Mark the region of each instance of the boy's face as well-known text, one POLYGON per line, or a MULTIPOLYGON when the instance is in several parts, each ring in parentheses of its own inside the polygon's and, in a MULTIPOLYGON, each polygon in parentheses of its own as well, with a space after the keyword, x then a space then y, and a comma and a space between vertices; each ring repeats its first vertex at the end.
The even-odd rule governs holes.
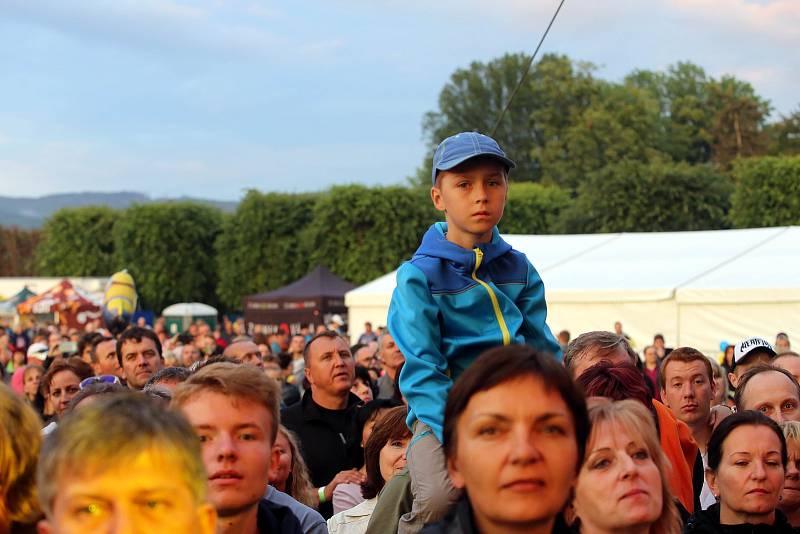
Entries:
POLYGON ((485 243, 491 240, 492 230, 502 217, 508 189, 504 166, 489 159, 476 158, 447 171, 441 171, 437 178, 436 184, 431 191, 431 198, 437 210, 445 212, 448 225, 447 239, 452 242, 465 248, 472 249, 476 243, 485 243))
POLYGON ((208 476, 208 498, 215 507, 220 518, 230 517, 251 506, 255 506, 266 492, 272 452, 271 415, 265 406, 245 398, 228 396, 209 391, 201 393, 191 398, 179 408, 191 423, 200 438, 204 462, 208 476))
POLYGON ((59 482, 59 489, 53 504, 52 516, 39 523, 39 533, 44 534, 62 534, 96 532, 112 533, 131 532, 162 532, 210 534, 214 532, 216 514, 209 503, 197 503, 186 483, 186 479, 177 462, 155 450, 142 452, 129 464, 90 476, 64 475, 59 482))

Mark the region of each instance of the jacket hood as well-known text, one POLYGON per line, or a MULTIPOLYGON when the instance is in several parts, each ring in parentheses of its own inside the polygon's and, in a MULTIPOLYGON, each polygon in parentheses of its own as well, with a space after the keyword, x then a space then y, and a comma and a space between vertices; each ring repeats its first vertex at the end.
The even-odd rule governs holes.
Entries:
MULTIPOLYGON (((447 222, 437 222, 432 225, 423 236, 422 242, 414 257, 425 256, 434 257, 449 261, 472 270, 475 263, 475 254, 473 250, 467 249, 449 241, 445 237, 447 230, 447 222)), ((485 264, 510 251, 512 247, 500 237, 499 230, 495 226, 492 230, 492 242, 477 244, 475 248, 480 248, 484 255, 483 262, 485 264)))

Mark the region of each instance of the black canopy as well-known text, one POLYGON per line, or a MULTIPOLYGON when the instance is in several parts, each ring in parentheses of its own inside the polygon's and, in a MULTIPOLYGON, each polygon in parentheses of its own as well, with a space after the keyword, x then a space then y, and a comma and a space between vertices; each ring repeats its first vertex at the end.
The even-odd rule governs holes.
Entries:
POLYGON ((346 314, 347 310, 344 303, 344 294, 357 286, 336 276, 323 266, 318 266, 304 277, 279 289, 244 297, 244 316, 248 329, 258 326, 268 333, 274 332, 283 327, 288 327, 292 333, 299 331, 301 325, 313 325, 326 324, 333 314, 346 314))

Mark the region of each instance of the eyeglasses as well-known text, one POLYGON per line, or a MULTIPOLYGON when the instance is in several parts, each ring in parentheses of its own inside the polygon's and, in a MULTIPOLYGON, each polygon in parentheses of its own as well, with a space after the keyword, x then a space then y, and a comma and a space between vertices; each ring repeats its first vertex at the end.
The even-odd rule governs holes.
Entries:
POLYGON ((86 378, 80 382, 79 387, 82 390, 94 384, 102 383, 115 384, 120 384, 120 381, 118 377, 114 375, 99 375, 86 378))

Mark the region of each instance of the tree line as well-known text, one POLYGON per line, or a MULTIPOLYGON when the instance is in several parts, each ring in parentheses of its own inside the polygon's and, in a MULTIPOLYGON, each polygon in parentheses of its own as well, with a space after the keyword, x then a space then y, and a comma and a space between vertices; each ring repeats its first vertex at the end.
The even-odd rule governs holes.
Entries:
MULTIPOLYGON (((512 174, 502 232, 530 234, 700 230, 800 224, 800 111, 768 124, 770 106, 747 83, 731 77, 711 78, 698 66, 683 62, 661 72, 635 71, 618 83, 595 78, 595 66, 550 54, 535 65, 495 136, 518 166, 512 174)), ((143 306, 157 311, 174 302, 197 299, 232 310, 240 308, 244 295, 282 287, 322 263, 350 282, 363 283, 389 272, 413 253, 424 230, 440 217, 429 201, 430 162, 428 157, 405 186, 335 186, 321 192, 300 194, 247 192, 234 213, 226 214, 210 206, 184 202, 136 205, 121 211, 99 206, 58 210, 39 231, 0 228, 0 275, 104 276, 126 267, 136 280, 143 306)), ((440 94, 438 110, 425 114, 422 127, 432 149, 441 138, 465 129, 489 133, 517 78, 526 57, 511 53, 488 63, 476 63, 455 72, 440 94)))

